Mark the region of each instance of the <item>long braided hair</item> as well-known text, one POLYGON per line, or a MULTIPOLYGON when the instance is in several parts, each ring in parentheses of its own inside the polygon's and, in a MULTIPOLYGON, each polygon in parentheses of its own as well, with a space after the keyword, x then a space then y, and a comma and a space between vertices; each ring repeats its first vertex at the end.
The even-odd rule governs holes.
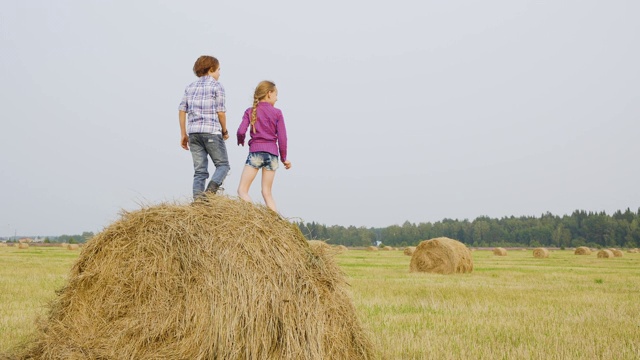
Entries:
POLYGON ((254 94, 252 110, 251 115, 251 119, 250 123, 254 133, 256 132, 255 125, 257 118, 257 106, 260 100, 262 100, 267 96, 270 91, 275 91, 276 85, 271 81, 265 81, 260 82, 255 89, 254 94))

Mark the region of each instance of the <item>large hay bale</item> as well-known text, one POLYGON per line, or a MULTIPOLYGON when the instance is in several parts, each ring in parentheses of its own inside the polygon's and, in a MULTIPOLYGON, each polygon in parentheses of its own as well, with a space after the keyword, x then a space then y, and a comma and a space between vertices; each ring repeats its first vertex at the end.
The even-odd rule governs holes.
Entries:
POLYGON ((313 251, 297 227, 265 207, 221 196, 207 195, 206 201, 192 205, 162 204, 123 214, 121 218, 88 241, 70 273, 68 283, 60 290, 30 347, 24 350, 23 358, 41 359, 369 359, 374 357, 370 337, 362 327, 350 298, 344 275, 332 257, 313 251))
POLYGON ((591 251, 588 247, 584 246, 577 247, 574 253, 576 255, 591 255, 591 251))
POLYGON ((623 257, 624 254, 623 251, 622 251, 618 249, 612 249, 611 252, 613 253, 614 257, 623 257))
POLYGON ((403 250, 404 255, 412 256, 414 252, 416 248, 417 247, 411 246, 407 247, 403 250))
POLYGON ((424 272, 444 274, 473 272, 473 261, 471 252, 462 242, 445 237, 441 237, 423 241, 417 246, 411 258, 410 267, 410 272, 424 272))
POLYGON ((613 252, 611 250, 605 249, 601 249, 603 250, 598 251, 597 256, 599 258, 613 258, 614 256, 613 252))
POLYGON ((493 249, 493 254, 497 256, 507 256, 507 250, 501 247, 497 247, 493 249))
POLYGON ((374 246, 370 246, 365 249, 368 251, 377 251, 379 250, 378 247, 374 246))
POLYGON ((22 243, 18 243, 18 249, 27 249, 29 248, 29 244, 26 242, 20 242, 22 243))
POLYGON ((549 254, 549 250, 545 248, 539 247, 541 248, 535 248, 533 251, 533 256, 536 258, 548 258, 549 254))

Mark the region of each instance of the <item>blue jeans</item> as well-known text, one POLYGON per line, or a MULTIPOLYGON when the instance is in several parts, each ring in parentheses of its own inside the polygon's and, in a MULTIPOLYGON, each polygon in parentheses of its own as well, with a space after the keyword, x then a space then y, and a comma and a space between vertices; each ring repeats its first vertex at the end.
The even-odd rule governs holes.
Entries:
POLYGON ((210 180, 216 184, 221 185, 226 177, 230 169, 226 147, 224 140, 221 134, 195 133, 189 135, 189 147, 192 155, 194 168, 193 195, 195 200, 204 190, 206 181, 209 177, 208 166, 208 155, 215 165, 215 171, 210 180))

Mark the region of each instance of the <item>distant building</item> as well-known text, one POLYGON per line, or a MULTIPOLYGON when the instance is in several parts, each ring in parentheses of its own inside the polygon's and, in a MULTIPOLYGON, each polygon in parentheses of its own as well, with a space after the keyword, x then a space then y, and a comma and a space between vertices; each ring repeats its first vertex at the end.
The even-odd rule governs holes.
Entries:
POLYGON ((22 238, 17 241, 20 243, 26 243, 28 244, 34 242, 34 240, 30 238, 22 238))

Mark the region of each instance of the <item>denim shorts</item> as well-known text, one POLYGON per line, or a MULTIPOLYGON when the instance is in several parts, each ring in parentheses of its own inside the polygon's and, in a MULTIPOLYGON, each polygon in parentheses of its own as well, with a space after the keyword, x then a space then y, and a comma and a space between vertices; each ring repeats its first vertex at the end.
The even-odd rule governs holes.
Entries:
POLYGON ((265 168, 266 170, 270 170, 275 171, 279 166, 278 157, 274 155, 267 152, 250 152, 245 163, 247 165, 252 167, 256 169, 265 168))

